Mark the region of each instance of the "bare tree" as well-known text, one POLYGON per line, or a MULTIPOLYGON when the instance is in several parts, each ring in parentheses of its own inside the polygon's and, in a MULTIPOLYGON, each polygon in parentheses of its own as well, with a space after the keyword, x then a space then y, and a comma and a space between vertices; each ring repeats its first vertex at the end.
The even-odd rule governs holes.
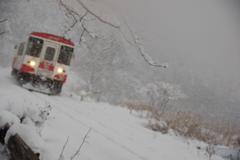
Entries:
MULTIPOLYGON (((86 46, 85 53, 78 57, 73 63, 76 73, 80 72, 79 73, 81 77, 86 83, 82 88, 85 88, 86 91, 91 94, 92 98, 96 99, 98 101, 104 99, 104 97, 109 97, 105 95, 108 94, 110 89, 109 84, 115 83, 115 78, 114 73, 129 66, 128 59, 124 58, 125 52, 121 46, 121 42, 113 35, 113 37, 106 39, 102 39, 98 38, 86 41, 81 45, 86 46)), ((90 37, 86 35, 86 38, 89 39, 90 37)))
POLYGON ((177 100, 182 98, 186 98, 186 96, 181 90, 179 85, 172 84, 161 82, 157 82, 153 83, 150 83, 146 85, 147 86, 142 88, 143 93, 147 95, 149 98, 149 103, 154 109, 153 113, 154 115, 152 116, 159 116, 159 115, 162 109, 163 110, 167 107, 169 102, 173 100, 177 100))
POLYGON ((138 33, 134 31, 130 25, 127 22, 122 14, 121 13, 122 20, 125 23, 121 24, 116 24, 112 21, 110 20, 106 20, 106 17, 105 17, 99 13, 97 13, 90 7, 81 0, 74 0, 81 6, 80 11, 76 11, 75 8, 71 7, 66 4, 61 0, 56 0, 56 1, 59 5, 60 9, 65 12, 65 15, 72 20, 73 20, 72 24, 68 24, 70 25, 69 29, 66 30, 63 35, 64 35, 72 29, 79 21, 80 25, 81 23, 82 31, 79 42, 83 41, 82 40, 83 35, 85 32, 90 35, 95 31, 90 31, 87 26, 87 22, 96 19, 102 23, 107 25, 119 31, 123 36, 126 41, 131 45, 136 47, 140 53, 141 55, 148 64, 155 67, 162 67, 166 68, 169 66, 166 64, 158 64, 157 62, 153 61, 151 57, 147 54, 144 51, 144 49, 140 41, 143 39, 138 37, 141 37, 138 33), (130 42, 126 37, 126 35, 123 30, 124 27, 127 28, 129 33, 130 33, 133 43, 130 42))
MULTIPOLYGON (((3 19, 5 20, 0 21, 0 23, 7 21, 7 19, 3 19)), ((0 31, 0 35, 5 33, 5 31, 1 32, 0 31)))

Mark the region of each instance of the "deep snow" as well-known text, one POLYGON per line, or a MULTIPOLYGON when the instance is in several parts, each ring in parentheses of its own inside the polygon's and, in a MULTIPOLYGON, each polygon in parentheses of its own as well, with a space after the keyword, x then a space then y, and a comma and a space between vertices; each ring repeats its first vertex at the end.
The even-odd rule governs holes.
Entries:
MULTIPOLYGON (((40 109, 50 105, 52 109, 48 118, 40 128, 34 128, 33 123, 19 124, 19 121, 14 121, 13 129, 8 134, 19 132, 22 137, 30 146, 34 146, 33 149, 41 153, 41 160, 57 160, 61 153, 64 145, 68 138, 68 142, 63 153, 65 160, 67 160, 74 155, 82 142, 82 139, 91 127, 91 130, 79 154, 75 159, 92 160, 154 160, 158 159, 171 160, 181 159, 182 160, 205 160, 209 159, 205 152, 197 149, 197 146, 205 148, 206 144, 202 143, 183 139, 170 134, 166 135, 152 131, 144 127, 143 124, 146 120, 138 117, 136 113, 130 114, 128 109, 117 106, 113 106, 106 103, 97 103, 90 100, 80 101, 80 96, 74 95, 70 96, 69 84, 75 81, 69 77, 68 81, 69 83, 64 86, 61 94, 57 96, 50 96, 36 92, 32 92, 20 87, 15 79, 10 75, 11 68, 2 68, 0 71, 0 114, 5 115, 7 110, 16 116, 27 114, 32 120, 37 121, 37 116, 40 109)), ((223 159, 214 155, 211 160, 221 160, 223 159)), ((1 115, 1 121, 10 121, 4 120, 1 115)))

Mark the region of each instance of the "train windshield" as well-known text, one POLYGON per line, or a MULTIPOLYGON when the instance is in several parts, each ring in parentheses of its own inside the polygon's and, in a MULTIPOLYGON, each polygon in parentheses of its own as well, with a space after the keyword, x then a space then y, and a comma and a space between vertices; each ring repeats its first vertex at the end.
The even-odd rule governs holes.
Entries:
POLYGON ((70 65, 70 63, 72 56, 73 52, 73 48, 65 46, 61 46, 60 54, 59 55, 58 59, 58 63, 68 65, 70 65))
POLYGON ((42 48, 43 44, 43 40, 41 39, 30 37, 29 40, 26 52, 26 55, 28 55, 36 57, 40 57, 40 55, 42 48))

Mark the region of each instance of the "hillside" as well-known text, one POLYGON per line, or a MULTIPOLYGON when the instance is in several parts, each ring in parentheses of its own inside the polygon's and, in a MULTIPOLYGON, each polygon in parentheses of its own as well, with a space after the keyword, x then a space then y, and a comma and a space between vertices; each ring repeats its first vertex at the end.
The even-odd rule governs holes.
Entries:
MULTIPOLYGON (((182 90, 188 98, 175 101, 169 105, 182 109, 190 110, 212 120, 221 121, 225 123, 237 124, 240 119, 239 112, 239 88, 240 84, 238 71, 239 66, 238 35, 236 31, 238 24, 238 18, 236 18, 239 10, 235 10, 238 4, 231 3, 209 2, 205 0, 200 3, 191 2, 191 6, 185 3, 175 2, 151 2, 146 5, 142 1, 135 10, 125 1, 121 2, 113 1, 118 6, 124 8, 124 12, 130 20, 132 26, 137 26, 136 31, 143 34, 148 41, 143 41, 144 48, 148 54, 158 62, 169 62, 169 69, 157 68, 149 66, 135 48, 130 45, 125 41, 123 36, 112 29, 94 22, 88 25, 93 30, 104 32, 105 38, 101 39, 94 38, 84 33, 84 37, 87 43, 79 43, 79 37, 81 36, 82 30, 79 23, 66 34, 66 38, 71 38, 76 45, 75 51, 76 55, 76 59, 72 64, 72 70, 76 71, 76 78, 80 79, 76 87, 78 91, 83 90, 87 92, 91 92, 91 84, 93 90, 97 90, 103 94, 94 97, 112 104, 117 104, 123 99, 135 100, 144 103, 148 103, 149 99, 139 93, 139 89, 147 84, 160 81, 172 84, 179 84, 182 90), (157 6, 161 7, 160 13, 155 13, 150 7, 157 6), (227 37, 229 38, 217 38, 221 41, 213 41, 218 37, 210 34, 212 32, 221 37, 227 37), (181 37, 185 38, 191 45, 186 46, 185 41, 181 40, 181 37), (94 62, 101 57, 106 60, 94 62), (95 80, 90 84, 91 75, 95 80), (214 23, 211 23, 211 17, 215 19, 214 23), (174 30, 180 26, 181 31, 174 30), (185 23, 180 23, 179 17, 185 23), (208 41, 207 35, 213 42, 208 41), (194 40, 194 36, 201 39, 194 40), (183 9, 173 3, 179 4, 183 9), (190 30, 191 25, 196 26, 190 30), (200 7, 196 10, 191 8, 200 7), (158 18, 154 17, 157 15, 161 16, 158 18), (220 28, 215 25, 223 26, 220 28), (149 18, 140 18, 147 16, 149 18), (197 23, 193 24, 192 20, 197 23), (112 47, 106 51, 111 45, 112 47), (158 27, 159 30, 154 30, 158 27), (155 19, 157 23, 153 22, 155 19)), ((11 0, 7 1, 0 1, 0 16, 1 20, 7 19, 8 20, 0 24, 0 32, 6 32, 0 36, 0 66, 5 67, 10 67, 13 56, 15 52, 14 46, 27 36, 31 31, 46 32, 53 34, 61 35, 70 28, 73 21, 65 16, 65 14, 53 0, 49 1, 26 0, 22 1, 11 0)), ((80 8, 76 5, 76 10, 80 8)), ((128 3, 134 3, 134 0, 128 3)))
MULTIPOLYGON (((34 151, 41 153, 41 160, 67 160, 74 155, 83 141, 84 136, 88 135, 86 141, 75 159, 120 160, 124 159, 143 160, 151 160, 162 159, 166 160, 187 159, 207 160, 211 157, 206 151, 207 144, 183 138, 170 129, 164 134, 153 131, 145 127, 152 119, 143 119, 145 111, 139 112, 122 107, 117 105, 127 102, 153 107, 160 109, 167 89, 178 93, 166 100, 165 106, 175 111, 172 115, 173 117, 179 110, 189 114, 188 116, 200 115, 205 120, 224 126, 236 126, 226 128, 226 133, 239 128, 240 114, 240 98, 239 45, 240 10, 239 9, 240 3, 204 0, 197 2, 188 0, 158 1, 130 0, 103 0, 99 1, 83 0, 91 10, 110 22, 121 24, 120 30, 105 24, 92 15, 81 13, 82 9, 76 1, 65 0, 83 17, 74 25, 74 20, 58 5, 56 0, 25 0, 21 1, 13 0, 8 0, 0 2, 0 53, 0 128, 6 123, 14 124, 6 139, 17 131, 27 141, 34 151), (21 88, 14 78, 10 76, 12 60, 16 51, 13 47, 19 43, 33 31, 49 33, 66 37, 75 43, 75 58, 71 63, 71 73, 59 96, 49 96, 21 88), (169 62, 169 68, 157 68, 147 64, 141 52, 147 53, 146 57, 160 63, 169 62), (135 37, 142 45, 140 49, 132 44, 135 37), (81 101, 81 93, 87 93, 92 96, 81 101), (115 14, 120 11, 125 19, 120 19, 115 14), (112 10, 111 5, 117 7, 112 10), (128 26, 133 30, 127 30, 128 26)), ((222 146, 217 153, 226 158, 230 154, 237 156, 238 150, 233 150, 222 146)), ((226 137, 221 132, 218 136, 230 140, 236 140, 238 136, 226 137)), ((0 145, 0 159, 5 159, 4 147, 0 145)), ((181 125, 177 126, 182 132, 189 130, 181 125)), ((217 156, 213 156, 210 160, 223 160, 217 156)), ((207 129, 199 125, 203 132, 207 129)))
MULTIPOLYGON (((41 160, 58 160, 64 145, 68 139, 68 142, 63 153, 65 160, 74 155, 82 142, 82 139, 91 127, 91 130, 79 154, 75 159, 94 160, 108 160, 112 159, 117 160, 129 159, 134 160, 149 160, 164 159, 171 160, 182 159, 191 160, 196 159, 201 160, 205 160, 209 159, 204 149, 207 145, 199 142, 181 139, 173 134, 164 135, 158 132, 151 131, 142 125, 147 121, 138 117, 136 113, 130 114, 128 109, 117 106, 113 106, 106 103, 98 103, 88 100, 84 101, 80 101, 80 97, 74 95, 70 96, 71 91, 68 84, 63 88, 63 92, 57 96, 50 96, 35 92, 31 92, 20 87, 14 78, 10 76, 10 68, 0 69, 1 74, 0 79, 0 99, 1 103, 0 108, 1 121, 14 122, 14 126, 18 126, 19 122, 12 120, 13 115, 20 117, 25 115, 24 121, 18 133, 22 134, 34 150, 41 153, 41 160), (33 121, 40 121, 38 114, 41 110, 45 110, 49 105, 52 109, 48 112, 49 114, 41 126, 34 127, 33 121), (5 114, 6 110, 14 114, 8 117, 7 120, 3 118, 5 114), (203 148, 201 151, 197 147, 203 148)), ((214 156, 210 160, 222 160, 220 157, 214 156)), ((72 78, 69 82, 74 81, 72 78)))

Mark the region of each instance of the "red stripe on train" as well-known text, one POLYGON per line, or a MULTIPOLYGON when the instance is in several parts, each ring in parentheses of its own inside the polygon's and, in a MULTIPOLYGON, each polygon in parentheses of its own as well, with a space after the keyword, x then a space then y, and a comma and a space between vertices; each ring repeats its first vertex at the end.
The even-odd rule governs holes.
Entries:
POLYGON ((31 72, 35 73, 35 69, 30 66, 26 65, 27 64, 22 64, 22 67, 20 68, 20 72, 31 72))
POLYGON ((67 75, 59 74, 58 74, 54 76, 54 79, 59 80, 64 83, 65 81, 66 83, 67 75))
POLYGON ((54 67, 52 63, 46 62, 42 62, 39 64, 39 68, 49 70, 49 71, 53 71, 54 69, 54 67))
POLYGON ((46 33, 37 32, 33 32, 29 35, 31 35, 47 39, 62 43, 69 45, 74 46, 74 43, 68 40, 58 36, 46 33))

